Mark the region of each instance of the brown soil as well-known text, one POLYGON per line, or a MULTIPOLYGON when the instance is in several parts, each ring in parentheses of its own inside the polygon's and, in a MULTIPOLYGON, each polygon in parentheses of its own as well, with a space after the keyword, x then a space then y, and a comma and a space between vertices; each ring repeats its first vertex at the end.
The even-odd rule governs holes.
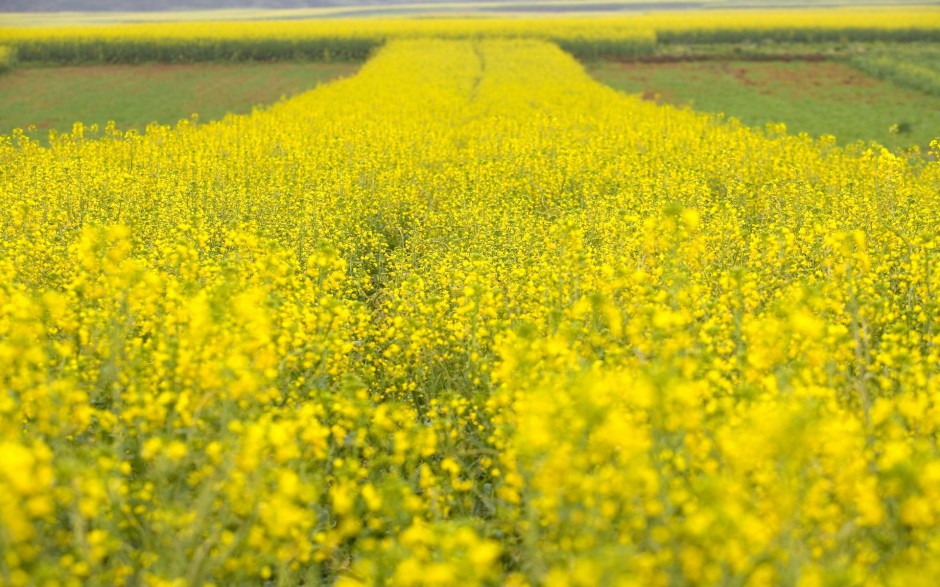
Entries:
POLYGON ((829 59, 825 54, 816 54, 812 53, 806 54, 785 54, 740 56, 730 55, 653 55, 634 57, 611 57, 606 60, 624 63, 676 63, 699 62, 724 62, 741 61, 772 62, 776 61, 787 62, 822 62, 829 59))
POLYGON ((809 84, 815 86, 824 86, 831 85, 834 81, 840 85, 849 86, 871 87, 877 84, 877 80, 859 74, 852 69, 840 63, 827 62, 816 65, 810 69, 797 70, 788 68, 767 68, 763 72, 768 80, 788 85, 797 84, 809 84))

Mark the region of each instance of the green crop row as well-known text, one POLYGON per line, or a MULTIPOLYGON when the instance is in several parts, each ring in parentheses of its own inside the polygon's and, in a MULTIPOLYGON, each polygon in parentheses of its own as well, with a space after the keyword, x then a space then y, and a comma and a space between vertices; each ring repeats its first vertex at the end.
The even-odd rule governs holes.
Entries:
MULTIPOLYGON (((388 37, 384 35, 363 35, 359 36, 322 36, 284 39, 263 37, 229 38, 148 38, 60 37, 18 40, 15 44, 19 59, 24 62, 67 64, 110 63, 139 63, 154 62, 177 63, 221 61, 363 61, 378 47, 385 43, 388 37)), ((579 59, 630 58, 653 54, 657 48, 655 36, 651 31, 636 35, 592 38, 547 34, 546 39, 555 43, 579 59)))
POLYGON ((0 45, 0 74, 11 70, 15 66, 17 55, 16 51, 12 47, 0 45))
POLYGON ((593 60, 607 58, 633 58, 651 55, 656 52, 656 40, 655 35, 651 34, 645 37, 613 39, 590 39, 581 37, 575 38, 549 38, 565 51, 578 59, 587 60, 593 60))
POLYGON ((16 45, 20 61, 68 64, 99 63, 130 63, 159 62, 176 63, 214 61, 278 61, 301 60, 330 61, 363 61, 380 42, 374 38, 340 38, 320 37, 301 39, 255 38, 247 39, 150 39, 55 38, 22 41, 16 45))
POLYGON ((874 42, 940 42, 940 30, 932 27, 918 28, 858 28, 818 27, 748 28, 692 28, 657 30, 657 42, 664 44, 700 44, 761 43, 765 42, 782 43, 874 42))
POLYGON ((853 56, 849 61, 852 65, 872 76, 891 81, 899 85, 918 90, 933 95, 940 96, 940 48, 928 48, 913 50, 901 50, 895 49, 885 50, 853 56))
MULTIPOLYGON (((273 37, 170 39, 160 38, 55 37, 16 40, 0 50, 0 72, 9 69, 16 60, 23 62, 64 64, 161 62, 175 63, 227 61, 362 61, 387 40, 385 35, 363 35, 280 39, 273 37)), ((586 36, 549 35, 545 38, 579 59, 634 58, 672 51, 676 46, 710 44, 719 46, 740 43, 816 43, 863 42, 892 35, 898 40, 940 40, 940 31, 782 30, 697 30, 648 32, 628 36, 591 38, 586 36)), ((866 71, 897 70, 893 56, 880 54, 875 57, 859 57, 857 65, 866 71)), ((918 65, 878 77, 921 78, 918 65)), ((917 81, 910 85, 921 88, 924 82, 917 81)))

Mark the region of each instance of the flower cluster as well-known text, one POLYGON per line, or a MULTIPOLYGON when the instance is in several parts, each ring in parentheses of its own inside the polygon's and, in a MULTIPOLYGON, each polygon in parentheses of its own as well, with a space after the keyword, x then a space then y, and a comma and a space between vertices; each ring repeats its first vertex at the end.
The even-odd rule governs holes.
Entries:
POLYGON ((458 584, 639 585, 900 585, 940 581, 940 236, 940 164, 925 157, 789 134, 779 125, 759 130, 618 94, 593 82, 570 56, 542 40, 430 40, 391 42, 356 75, 255 113, 204 125, 153 126, 143 135, 108 128, 92 141, 81 126, 41 147, 22 135, 2 138, 0 150, 0 585, 458 584))

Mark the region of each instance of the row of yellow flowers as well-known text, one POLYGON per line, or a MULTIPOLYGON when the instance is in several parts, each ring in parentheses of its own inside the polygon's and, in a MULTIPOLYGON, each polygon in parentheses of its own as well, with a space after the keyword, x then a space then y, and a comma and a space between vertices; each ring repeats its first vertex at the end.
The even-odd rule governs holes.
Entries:
POLYGON ((759 132, 731 122, 643 102, 595 84, 570 57, 549 43, 521 40, 427 40, 391 42, 356 75, 253 114, 209 124, 150 128, 144 136, 102 128, 93 140, 80 125, 44 149, 18 133, 0 141, 0 585, 546 584, 551 585, 912 585, 940 581, 940 320, 938 252, 940 165, 934 160, 787 134, 779 125, 759 132))
POLYGON ((651 52, 657 43, 816 42, 873 41, 940 41, 940 10, 928 6, 890 10, 870 8, 864 10, 830 9, 804 11, 778 10, 653 12, 623 17, 370 19, 330 19, 287 21, 214 22, 179 22, 103 25, 0 27, 0 42, 15 47, 21 60, 29 62, 113 62, 188 61, 230 59, 362 59, 388 40, 419 37, 458 38, 522 38, 551 40, 582 59, 604 56, 633 57, 651 52))

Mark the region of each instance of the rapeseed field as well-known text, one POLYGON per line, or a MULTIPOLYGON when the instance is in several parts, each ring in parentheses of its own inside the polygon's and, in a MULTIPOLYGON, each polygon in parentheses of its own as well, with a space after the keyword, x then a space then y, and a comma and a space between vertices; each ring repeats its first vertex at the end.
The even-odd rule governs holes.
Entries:
POLYGON ((826 50, 845 50, 847 45, 862 43, 940 42, 940 12, 930 5, 891 8, 859 7, 804 10, 736 10, 654 11, 630 16, 524 18, 509 17, 429 18, 348 18, 276 21, 278 11, 271 11, 266 20, 207 22, 172 22, 173 12, 166 15, 168 22, 136 22, 96 25, 44 24, 40 17, 34 26, 0 26, 0 45, 8 45, 20 62, 46 64, 301 60, 356 61, 366 58, 386 42, 428 37, 453 40, 500 39, 534 39, 552 42, 579 59, 615 58, 628 59, 650 55, 669 46, 737 45, 736 50, 758 51, 795 44, 826 44, 826 50))
POLYGON ((790 134, 779 124, 762 130, 625 96, 593 82, 570 56, 545 40, 398 39, 385 44, 358 74, 246 116, 131 132, 80 126, 42 147, 17 132, 0 143, 0 580, 2 585, 773 585, 928 585, 940 582, 940 166, 935 153, 901 153, 790 134))

